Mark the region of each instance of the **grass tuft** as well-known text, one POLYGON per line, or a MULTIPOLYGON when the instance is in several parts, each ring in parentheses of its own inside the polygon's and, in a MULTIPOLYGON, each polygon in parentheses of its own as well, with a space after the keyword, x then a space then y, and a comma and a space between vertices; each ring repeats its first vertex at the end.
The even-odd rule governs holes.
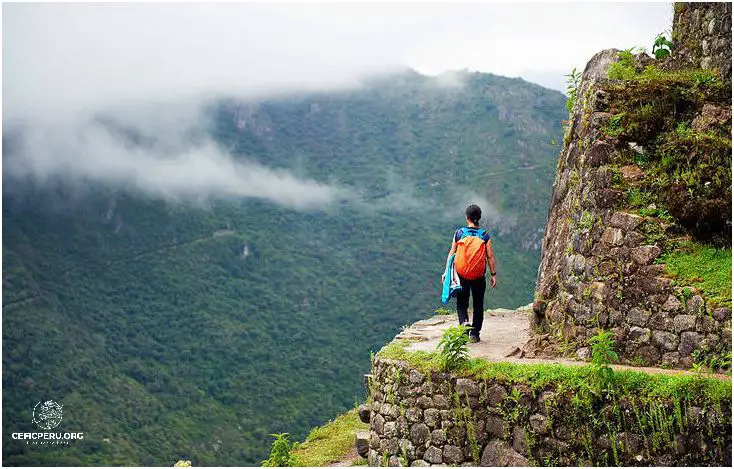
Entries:
POLYGON ((691 242, 683 245, 677 250, 661 256, 660 262, 665 264, 665 272, 685 285, 694 284, 713 305, 731 307, 732 271, 732 254, 731 249, 720 249, 701 244, 691 242))
MULTIPOLYGON (((333 462, 343 461, 355 444, 355 432, 369 430, 369 425, 361 422, 356 409, 352 409, 320 427, 314 428, 303 443, 299 443, 293 451, 297 465, 306 467, 325 466, 333 462)), ((358 456, 352 461, 352 465, 364 465, 366 460, 358 456)))

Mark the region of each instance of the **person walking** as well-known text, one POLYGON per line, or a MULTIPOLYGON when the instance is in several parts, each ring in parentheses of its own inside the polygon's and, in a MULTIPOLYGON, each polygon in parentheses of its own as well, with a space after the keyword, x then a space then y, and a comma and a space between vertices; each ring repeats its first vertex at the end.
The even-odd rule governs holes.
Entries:
POLYGON ((482 214, 481 208, 473 204, 468 206, 465 213, 467 226, 456 231, 453 240, 448 256, 455 254, 454 265, 460 280, 461 290, 457 292, 457 312, 460 324, 469 326, 470 342, 475 343, 480 341, 480 333, 482 328, 484 311, 484 296, 486 288, 486 266, 489 265, 491 287, 496 288, 496 278, 495 261, 488 232, 478 226, 482 214), (473 321, 469 324, 468 309, 470 294, 473 301, 473 321))

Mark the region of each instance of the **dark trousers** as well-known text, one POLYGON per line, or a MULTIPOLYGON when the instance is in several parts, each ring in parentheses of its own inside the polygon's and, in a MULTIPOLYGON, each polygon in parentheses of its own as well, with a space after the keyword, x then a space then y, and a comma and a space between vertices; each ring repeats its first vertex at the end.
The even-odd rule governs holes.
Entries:
POLYGON ((457 294, 457 311, 459 319, 459 323, 463 324, 468 322, 468 309, 470 292, 473 300, 473 309, 472 332, 477 335, 480 333, 483 321, 484 303, 484 296, 486 288, 486 280, 484 276, 473 280, 469 280, 459 276, 462 288, 457 294))

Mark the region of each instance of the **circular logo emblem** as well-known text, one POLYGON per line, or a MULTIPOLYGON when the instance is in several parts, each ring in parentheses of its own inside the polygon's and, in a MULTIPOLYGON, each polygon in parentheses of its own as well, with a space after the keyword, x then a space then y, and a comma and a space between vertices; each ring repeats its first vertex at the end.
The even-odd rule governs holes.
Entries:
POLYGON ((42 403, 38 402, 34 408, 33 413, 33 422, 41 428, 48 430, 52 429, 59 425, 62 419, 62 406, 54 401, 50 400, 42 403))

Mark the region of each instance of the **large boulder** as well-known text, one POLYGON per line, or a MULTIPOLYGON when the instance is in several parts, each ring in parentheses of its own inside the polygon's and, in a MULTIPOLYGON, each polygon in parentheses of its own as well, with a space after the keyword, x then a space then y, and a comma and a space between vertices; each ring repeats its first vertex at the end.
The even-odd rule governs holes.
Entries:
POLYGON ((368 431, 360 431, 356 433, 356 448, 359 455, 364 458, 368 457, 370 446, 371 433, 368 431))
POLYGON ((480 465, 484 467, 499 467, 522 466, 529 466, 529 460, 518 453, 505 441, 498 439, 492 439, 485 448, 482 454, 480 465))
POLYGON ((370 414, 371 410, 369 405, 365 404, 359 405, 358 412, 361 422, 369 424, 370 422, 370 414))

